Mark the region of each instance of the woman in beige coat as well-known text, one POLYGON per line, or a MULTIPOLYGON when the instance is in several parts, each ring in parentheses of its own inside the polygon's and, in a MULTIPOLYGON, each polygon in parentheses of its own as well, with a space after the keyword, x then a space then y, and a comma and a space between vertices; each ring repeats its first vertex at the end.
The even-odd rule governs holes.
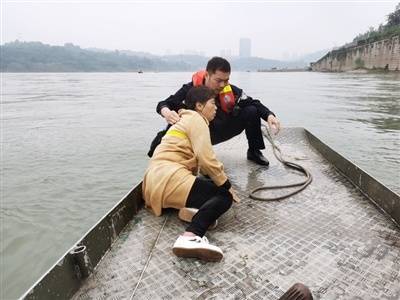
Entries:
POLYGON ((208 243, 205 234, 210 225, 215 224, 216 220, 231 207, 233 198, 237 199, 232 190, 231 185, 223 169, 222 163, 218 161, 212 148, 208 126, 210 121, 214 119, 216 112, 215 95, 212 90, 204 86, 191 88, 186 98, 185 103, 187 108, 179 111, 180 120, 169 129, 156 149, 151 160, 143 181, 143 197, 147 207, 152 209, 155 215, 160 216, 163 208, 173 208, 180 209, 179 218, 191 222, 184 233, 178 238, 173 247, 174 254, 183 257, 194 257, 209 261, 218 261, 222 259, 223 254, 221 249, 208 243), (210 178, 196 177, 198 171, 210 178))

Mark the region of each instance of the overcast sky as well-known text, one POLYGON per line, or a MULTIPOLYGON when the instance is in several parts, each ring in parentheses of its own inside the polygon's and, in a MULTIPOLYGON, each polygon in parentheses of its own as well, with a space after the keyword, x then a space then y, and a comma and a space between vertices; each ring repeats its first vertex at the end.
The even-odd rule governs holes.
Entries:
POLYGON ((219 1, 181 1, 98 1, 91 0, 79 1, 2 1, 1 44, 19 39, 21 41, 39 41, 53 45, 62 45, 69 42, 85 48, 91 47, 149 52, 155 54, 168 54, 182 53, 189 50, 201 52, 208 56, 220 55, 222 50, 228 50, 233 55, 238 55, 239 41, 241 37, 251 38, 251 55, 267 58, 286 59, 308 53, 341 45, 352 40, 358 34, 367 31, 370 26, 376 26, 386 22, 386 16, 393 11, 398 1, 352 1, 279 1, 271 2, 255 0, 251 1, 219 1))

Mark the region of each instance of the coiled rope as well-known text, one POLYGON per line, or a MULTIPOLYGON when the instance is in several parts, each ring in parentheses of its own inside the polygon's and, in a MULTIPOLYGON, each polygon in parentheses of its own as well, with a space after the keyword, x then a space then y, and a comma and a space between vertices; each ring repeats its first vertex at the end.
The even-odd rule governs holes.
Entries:
POLYGON ((272 136, 268 128, 264 125, 262 125, 263 129, 262 131, 264 136, 265 136, 272 146, 274 154, 278 161, 279 161, 286 166, 292 169, 299 171, 305 175, 306 179, 302 182, 284 185, 261 186, 251 190, 249 197, 252 199, 262 201, 271 201, 284 199, 294 195, 305 189, 312 181, 312 176, 309 170, 299 164, 289 161, 284 159, 281 149, 276 145, 272 136), (270 190, 291 188, 292 187, 298 187, 297 189, 287 194, 275 197, 265 197, 257 196, 256 193, 260 191, 270 190))

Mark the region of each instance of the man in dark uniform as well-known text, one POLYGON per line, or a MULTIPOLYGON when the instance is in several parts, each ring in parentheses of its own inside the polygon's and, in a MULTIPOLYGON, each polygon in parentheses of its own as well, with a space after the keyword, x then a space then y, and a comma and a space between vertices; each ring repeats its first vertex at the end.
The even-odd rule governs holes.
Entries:
POLYGON ((216 117, 210 124, 210 129, 211 141, 213 145, 223 142, 239 134, 244 130, 248 140, 248 144, 247 159, 261 165, 268 166, 269 163, 260 150, 265 148, 264 142, 261 129, 261 119, 265 120, 271 129, 278 133, 280 129, 280 123, 273 113, 259 101, 248 96, 238 87, 229 84, 229 79, 231 71, 229 62, 223 58, 219 57, 213 57, 207 64, 206 71, 201 71, 194 74, 191 82, 183 85, 176 93, 165 100, 158 103, 157 108, 157 112, 163 116, 169 124, 175 124, 179 119, 178 110, 184 107, 183 101, 184 101, 188 92, 193 86, 204 85, 214 90, 217 95, 216 100, 216 104, 218 108, 216 117))

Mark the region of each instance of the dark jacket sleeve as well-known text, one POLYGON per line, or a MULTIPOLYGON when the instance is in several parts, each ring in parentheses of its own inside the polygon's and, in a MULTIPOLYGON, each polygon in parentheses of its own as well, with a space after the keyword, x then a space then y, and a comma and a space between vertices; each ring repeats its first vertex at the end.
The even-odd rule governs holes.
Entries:
POLYGON ((171 110, 178 112, 179 109, 184 108, 186 106, 182 103, 185 99, 188 92, 193 86, 192 82, 185 84, 173 95, 170 95, 168 98, 163 101, 159 102, 156 109, 157 113, 161 114, 161 110, 163 107, 167 107, 171 110))
POLYGON ((271 115, 271 114, 275 116, 275 114, 262 104, 260 100, 254 99, 244 93, 243 94, 243 90, 233 85, 231 85, 233 92, 235 96, 237 105, 240 107, 244 107, 250 105, 254 105, 259 113, 260 117, 266 121, 267 121, 269 115, 271 115))

